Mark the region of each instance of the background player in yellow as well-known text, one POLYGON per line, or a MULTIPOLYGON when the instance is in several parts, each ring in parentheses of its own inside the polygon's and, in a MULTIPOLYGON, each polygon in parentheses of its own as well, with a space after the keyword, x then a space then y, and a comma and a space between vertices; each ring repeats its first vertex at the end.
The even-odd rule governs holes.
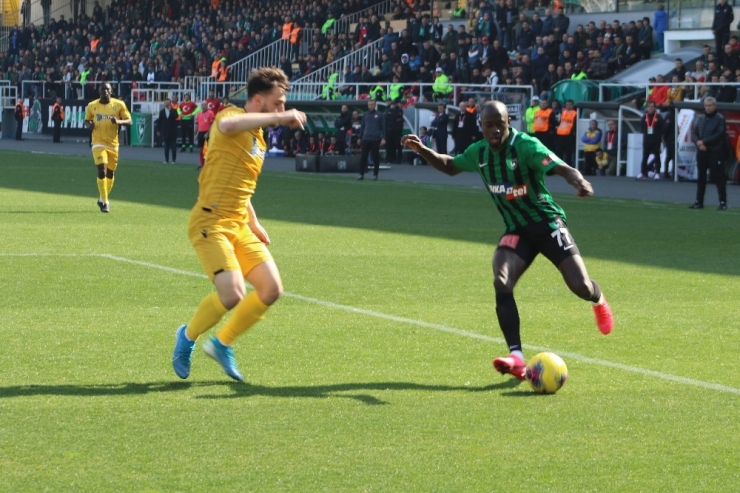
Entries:
POLYGON ((112 89, 110 83, 105 83, 100 86, 99 93, 99 99, 93 101, 87 105, 85 117, 86 126, 91 130, 91 148, 95 164, 97 168, 97 183, 99 194, 98 205, 101 212, 108 213, 110 209, 108 198, 114 182, 114 173, 117 167, 119 143, 118 135, 120 125, 130 126, 132 122, 131 115, 123 101, 111 97, 112 89))
POLYGON ((206 157, 207 164, 200 173, 198 200, 191 212, 188 224, 188 236, 205 270, 217 290, 201 301, 191 321, 177 329, 175 347, 172 359, 174 370, 180 378, 188 378, 195 343, 199 336, 215 326, 228 311, 234 309, 229 319, 217 333, 204 343, 203 349, 212 358, 217 361, 231 378, 242 382, 243 378, 236 364, 231 346, 235 339, 254 325, 280 296, 283 289, 279 271, 267 247, 271 243, 268 234, 260 224, 251 203, 266 151, 262 128, 281 125, 303 128, 307 115, 296 110, 285 110, 286 94, 289 84, 287 77, 281 69, 266 67, 252 71, 247 82, 248 99, 243 108, 228 107, 219 112, 211 126, 206 157), (245 278, 255 289, 246 295, 245 278))

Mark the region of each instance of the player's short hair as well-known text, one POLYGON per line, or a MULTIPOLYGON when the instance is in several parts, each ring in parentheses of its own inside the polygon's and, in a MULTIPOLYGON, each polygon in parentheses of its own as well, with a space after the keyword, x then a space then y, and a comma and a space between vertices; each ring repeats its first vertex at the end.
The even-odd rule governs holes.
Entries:
POLYGON ((264 67, 253 70, 249 75, 247 85, 247 92, 249 100, 256 94, 263 94, 271 92, 275 87, 279 87, 287 91, 289 90, 289 81, 286 75, 281 69, 274 67, 264 67))

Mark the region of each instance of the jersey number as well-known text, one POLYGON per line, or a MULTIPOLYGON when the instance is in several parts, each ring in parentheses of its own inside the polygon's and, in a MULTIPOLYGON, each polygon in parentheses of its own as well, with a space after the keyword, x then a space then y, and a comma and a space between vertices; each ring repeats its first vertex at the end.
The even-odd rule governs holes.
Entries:
POLYGON ((551 233, 551 237, 556 238, 559 246, 566 251, 574 247, 574 243, 572 237, 569 232, 567 228, 562 227, 555 230, 551 233))

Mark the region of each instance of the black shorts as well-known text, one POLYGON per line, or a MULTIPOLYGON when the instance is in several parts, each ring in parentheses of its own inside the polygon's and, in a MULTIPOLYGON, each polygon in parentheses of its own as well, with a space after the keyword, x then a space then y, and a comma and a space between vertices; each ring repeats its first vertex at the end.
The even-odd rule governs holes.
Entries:
POLYGON ((569 257, 581 254, 565 223, 561 218, 549 223, 539 223, 522 230, 504 234, 498 242, 498 248, 505 248, 513 251, 529 265, 533 262, 537 254, 541 253, 556 266, 569 257))

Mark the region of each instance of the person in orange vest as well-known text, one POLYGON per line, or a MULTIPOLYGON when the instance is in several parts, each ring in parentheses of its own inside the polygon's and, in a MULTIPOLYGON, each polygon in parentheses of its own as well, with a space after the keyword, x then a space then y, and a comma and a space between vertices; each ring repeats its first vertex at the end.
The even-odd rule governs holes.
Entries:
POLYGON ((52 107, 51 112, 51 116, 53 123, 54 128, 53 133, 53 143, 61 143, 60 137, 61 135, 61 127, 63 122, 65 118, 64 110, 62 104, 62 97, 57 97, 56 101, 52 107))
POLYGON ((293 29, 294 24, 292 21, 290 16, 286 16, 285 18, 285 22, 282 27, 282 39, 286 41, 289 41, 291 33, 293 29))
POLYGON ((291 51, 292 55, 291 58, 291 62, 294 62, 297 58, 299 52, 299 48, 301 43, 301 33, 302 29, 298 24, 294 24, 290 34, 291 51))
POLYGON ((576 128, 577 116, 577 112, 574 108, 574 100, 568 99, 566 104, 560 115, 560 123, 557 128, 556 133, 556 138, 555 142, 556 154, 565 162, 570 165, 575 167, 576 128))
POLYGON ((213 57, 214 57, 211 67, 211 77, 215 79, 216 79, 218 75, 218 71, 222 60, 222 58, 218 53, 214 53, 213 57))
POLYGON ((226 58, 222 58, 218 69, 217 80, 220 84, 219 85, 220 89, 219 91, 222 96, 226 96, 229 91, 227 89, 225 84, 228 80, 228 68, 226 58))
POLYGON ((534 135, 549 149, 552 149, 553 145, 552 138, 552 133, 555 129, 557 125, 556 118, 552 110, 549 106, 549 101, 543 98, 540 102, 540 108, 536 111, 533 126, 534 135))
POLYGON ((24 140, 22 137, 23 122, 25 117, 25 112, 23 102, 21 99, 18 99, 15 106, 15 110, 14 115, 16 123, 16 127, 15 140, 19 141, 24 140))

